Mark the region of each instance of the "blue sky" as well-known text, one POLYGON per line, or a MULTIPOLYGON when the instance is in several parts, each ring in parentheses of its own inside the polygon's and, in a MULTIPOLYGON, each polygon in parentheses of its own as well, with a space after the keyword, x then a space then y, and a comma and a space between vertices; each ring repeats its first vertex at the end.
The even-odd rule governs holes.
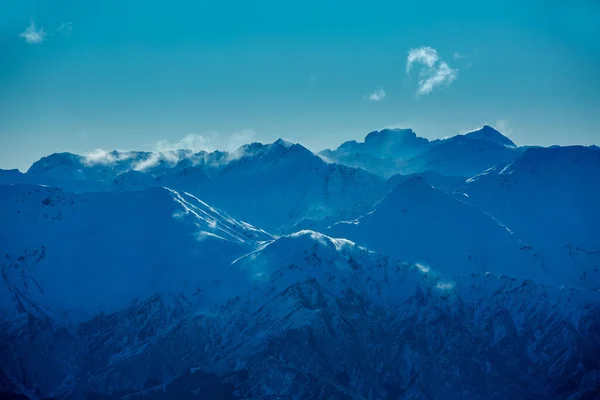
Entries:
POLYGON ((388 126, 409 127, 428 139, 449 136, 486 124, 497 125, 518 144, 600 144, 600 2, 596 0, 464 1, 254 1, 150 1, 0 0, 0 149, 0 168, 25 168, 46 154, 61 151, 84 153, 97 149, 156 149, 183 146, 197 148, 231 148, 247 140, 270 141, 280 137, 299 142, 316 151, 353 139, 362 139, 367 132, 388 126))

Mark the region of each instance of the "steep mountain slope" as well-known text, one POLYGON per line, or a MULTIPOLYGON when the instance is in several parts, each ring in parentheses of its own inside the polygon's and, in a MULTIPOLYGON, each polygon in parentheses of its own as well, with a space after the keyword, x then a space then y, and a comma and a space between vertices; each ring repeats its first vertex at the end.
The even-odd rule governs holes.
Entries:
POLYGON ((593 333, 599 328, 599 293, 577 289, 564 289, 487 273, 451 276, 394 261, 361 248, 346 240, 330 238, 316 232, 304 231, 272 241, 232 263, 218 290, 235 288, 229 301, 199 308, 161 294, 137 302, 118 312, 102 315, 67 330, 48 330, 48 321, 32 315, 28 323, 3 332, 2 370, 14 380, 16 374, 24 391, 36 384, 40 394, 53 394, 60 398, 83 398, 89 392, 115 399, 127 395, 132 399, 199 398, 312 398, 316 399, 419 398, 472 399, 579 398, 598 389, 600 339, 593 333), (35 358, 35 363, 23 362, 35 358))
MULTIPOLYGON (((428 184, 435 188, 448 193, 453 193, 459 188, 463 186, 467 178, 446 176, 430 171, 424 173, 405 175, 394 175, 385 182, 385 190, 378 191, 378 201, 387 195, 393 189, 402 183, 419 178, 421 178, 428 184)), ((324 232, 331 226, 338 222, 345 221, 355 220, 372 211, 373 206, 376 202, 363 202, 361 205, 350 208, 342 209, 323 218, 306 218, 295 224, 292 228, 293 231, 306 230, 314 230, 320 232, 324 232)))
POLYGON ((458 135, 451 138, 431 142, 428 151, 404 163, 403 167, 404 173, 416 173, 424 171, 434 171, 449 176, 473 176, 493 166, 509 162, 518 156, 521 150, 498 143, 499 139, 494 137, 492 141, 479 135, 472 136, 466 135, 458 135))
POLYGON ((254 247, 259 241, 272 239, 270 235, 245 223, 236 221, 188 194, 161 188, 156 188, 141 192, 72 194, 56 189, 35 186, 0 186, 0 238, 2 257, 1 311, 11 318, 25 318, 28 313, 49 314, 56 318, 55 310, 61 309, 61 318, 78 320, 100 312, 114 312, 138 298, 145 298, 155 293, 175 290, 189 297, 201 290, 207 279, 217 279, 219 266, 226 264, 254 247), (191 267, 197 269, 198 275, 188 273, 191 267), (213 271, 207 276, 206 271, 210 267, 213 271))
POLYGON ((491 272, 499 274, 505 273, 514 276, 547 280, 543 265, 537 257, 535 249, 520 240, 489 216, 443 192, 432 187, 422 177, 416 177, 400 184, 393 190, 367 214, 355 220, 338 222, 330 227, 326 232, 334 237, 344 237, 370 248, 399 259, 425 264, 424 268, 432 267, 449 272, 465 274, 473 272, 491 272))
POLYGON ((458 189, 462 187, 467 179, 466 177, 454 176, 448 176, 432 171, 424 171, 426 172, 404 175, 395 175, 388 179, 388 184, 391 190, 392 189, 402 183, 414 178, 418 177, 422 178, 431 186, 444 192, 453 193, 458 189))
POLYGON ((496 167, 469 180, 461 190, 466 201, 493 215, 535 247, 544 256, 544 262, 557 272, 562 272, 586 286, 600 289, 600 212, 597 207, 600 202, 600 186, 598 182, 600 171, 600 150, 594 147, 570 146, 570 147, 530 148, 520 157, 508 165, 496 167))

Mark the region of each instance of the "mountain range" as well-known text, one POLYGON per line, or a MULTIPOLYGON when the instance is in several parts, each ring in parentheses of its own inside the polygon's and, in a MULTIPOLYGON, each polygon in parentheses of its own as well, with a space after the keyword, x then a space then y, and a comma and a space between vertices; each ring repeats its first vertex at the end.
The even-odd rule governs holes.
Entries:
POLYGON ((279 140, 270 144, 250 143, 232 152, 150 152, 98 151, 85 155, 54 153, 34 163, 28 171, 0 171, 0 398, 111 399, 594 399, 600 395, 600 149, 595 146, 521 147, 489 125, 468 134, 430 141, 407 129, 386 129, 369 133, 363 142, 352 141, 316 154, 301 145, 279 140))
POLYGON ((412 129, 386 129, 369 133, 361 144, 355 141, 345 142, 335 150, 326 150, 319 153, 324 159, 361 168, 383 176, 389 177, 395 174, 407 174, 431 171, 449 176, 464 177, 470 177, 492 166, 509 161, 516 157, 523 149, 518 148, 511 140, 490 126, 485 125, 481 129, 462 135, 457 135, 449 138, 430 141, 422 137, 418 137, 412 129))

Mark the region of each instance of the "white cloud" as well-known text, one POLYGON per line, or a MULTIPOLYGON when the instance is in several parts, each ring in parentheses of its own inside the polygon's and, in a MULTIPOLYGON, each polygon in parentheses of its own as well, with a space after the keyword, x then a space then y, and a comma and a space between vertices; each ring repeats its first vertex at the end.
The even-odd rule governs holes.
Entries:
POLYGON ((157 142, 155 148, 156 152, 166 152, 180 150, 192 150, 193 152, 206 151, 214 151, 212 144, 217 133, 201 134, 196 134, 192 133, 185 136, 177 142, 171 142, 167 140, 162 140, 157 142))
POLYGON ((64 22, 56 29, 55 33, 67 36, 71 34, 72 30, 72 23, 70 22, 64 22))
POLYGON ((221 135, 215 132, 202 134, 189 134, 177 141, 161 140, 156 143, 153 150, 154 152, 147 158, 139 162, 134 166, 134 170, 141 171, 154 167, 162 161, 166 161, 170 164, 175 164, 192 153, 197 153, 203 151, 210 152, 221 149, 232 152, 244 144, 254 141, 255 133, 252 129, 245 129, 226 136, 221 135))
POLYGON ((29 25, 24 32, 22 32, 19 36, 23 38, 27 43, 32 44, 40 44, 44 41, 46 34, 43 29, 44 28, 37 29, 35 24, 32 20, 29 25))
POLYGON ((191 152, 196 153, 202 151, 214 151, 212 143, 216 133, 198 134, 192 133, 186 135, 178 141, 172 142, 168 140, 159 140, 155 145, 152 153, 146 158, 136 163, 132 168, 137 171, 143 171, 153 167, 164 161, 172 165, 177 163, 191 152))
POLYGON ((456 79, 458 74, 458 70, 450 68, 448 64, 441 60, 436 50, 430 47, 422 47, 414 49, 410 49, 408 54, 406 70, 409 75, 413 64, 418 63, 424 65, 419 73, 419 77, 417 95, 425 95, 431 93, 435 87, 442 85, 448 85, 456 79))
POLYGON ((175 142, 171 142, 167 140, 162 140, 156 143, 155 148, 155 152, 165 152, 181 150, 190 150, 196 153, 202 151, 212 152, 218 149, 229 151, 233 151, 242 145, 247 144, 255 140, 255 132, 251 129, 244 129, 228 135, 223 135, 215 132, 200 134, 188 134, 181 139, 175 142))
POLYGON ((421 75, 419 82, 417 93, 419 95, 429 94, 436 86, 443 85, 448 85, 454 81, 457 78, 458 70, 450 68, 445 62, 441 62, 436 68, 433 68, 429 71, 421 75))
POLYGON ((255 134, 254 130, 249 129, 245 129, 234 133, 227 138, 227 144, 224 149, 230 152, 237 150, 241 146, 255 141, 255 134))
POLYGON ((386 97, 386 93, 385 92, 382 88, 378 88, 368 96, 369 100, 374 101, 378 101, 382 100, 386 97))
POLYGON ((162 159, 162 157, 161 153, 152 153, 149 157, 136 163, 133 167, 133 170, 138 171, 143 171, 149 168, 156 166, 162 159))
POLYGON ((453 56, 453 57, 455 60, 464 58, 467 56, 459 53, 460 52, 455 52, 453 56))
POLYGON ((439 60, 439 57, 436 50, 427 46, 414 49, 410 49, 407 59, 407 63, 406 70, 407 74, 410 73, 412 66, 415 62, 423 64, 429 67, 433 67, 435 63, 439 60))
POLYGON ((129 159, 133 156, 131 153, 125 152, 116 151, 112 152, 108 152, 102 149, 96 149, 84 155, 84 163, 88 165, 103 164, 113 164, 119 161, 123 161, 129 159))

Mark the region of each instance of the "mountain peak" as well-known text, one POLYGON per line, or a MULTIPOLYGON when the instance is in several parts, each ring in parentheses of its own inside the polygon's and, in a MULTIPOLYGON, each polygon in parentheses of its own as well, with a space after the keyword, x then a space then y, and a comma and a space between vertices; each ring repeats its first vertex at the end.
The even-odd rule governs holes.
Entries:
POLYGON ((365 138, 365 143, 382 141, 393 140, 403 140, 416 138, 416 133, 412 129, 392 128, 390 129, 384 129, 380 131, 374 131, 369 133, 365 138))
POLYGON ((53 153, 47 156, 40 159, 32 164, 28 171, 30 173, 42 173, 58 166, 71 166, 75 164, 81 164, 81 156, 71 153, 65 152, 60 153, 53 153))
POLYGON ((288 148, 294 145, 294 144, 281 138, 279 138, 272 144, 280 145, 288 148))
POLYGON ((516 144, 510 140, 510 139, 494 128, 488 125, 484 125, 481 129, 470 132, 464 136, 475 139, 487 140, 495 143, 509 147, 516 147, 516 144))

